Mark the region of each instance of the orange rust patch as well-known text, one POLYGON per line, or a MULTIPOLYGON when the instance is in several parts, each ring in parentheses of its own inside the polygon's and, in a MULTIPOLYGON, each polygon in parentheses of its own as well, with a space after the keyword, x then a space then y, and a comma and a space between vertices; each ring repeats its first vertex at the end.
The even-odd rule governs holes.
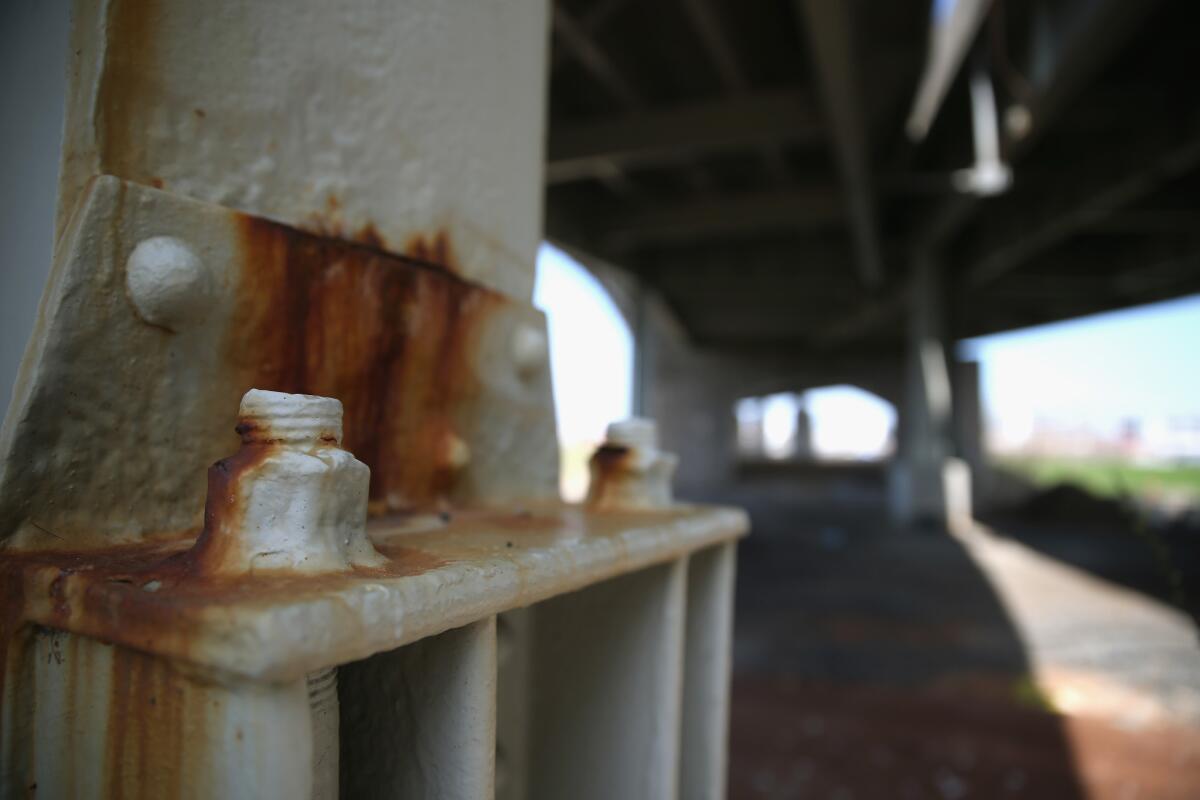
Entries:
POLYGON ((405 246, 404 251, 406 255, 424 263, 442 267, 456 273, 461 271, 457 261, 447 231, 440 230, 428 237, 419 234, 410 237, 405 246))
MULTIPOLYGON (((149 797, 162 787, 184 788, 187 778, 184 774, 186 760, 185 721, 191 729, 201 729, 205 709, 194 692, 185 692, 182 679, 164 660, 123 648, 115 648, 112 654, 112 672, 106 738, 106 792, 111 797, 149 797)), ((88 679, 86 672, 75 666, 70 679, 88 679)), ((73 665, 79 661, 73 652, 69 657, 73 665)), ((73 636, 70 641, 74 650, 78 640, 73 636)))
POLYGON ((362 245, 385 252, 392 252, 388 243, 373 222, 368 222, 355 229, 350 228, 342 215, 342 202, 336 194, 329 193, 325 198, 325 206, 323 210, 310 213, 301 225, 301 229, 314 235, 362 245))
POLYGON ((7 687, 8 673, 17 669, 18 659, 9 646, 16 638, 24 621, 25 593, 24 581, 11 574, 0 566, 0 712, 3 711, 7 695, 7 687))
POLYGON ((453 486, 455 470, 445 457, 446 443, 454 434, 454 412, 472 401, 478 389, 468 365, 486 315, 503 303, 501 296, 429 265, 363 245, 306 234, 285 225, 242 216, 242 247, 245 266, 238 289, 238 305, 226 345, 226 361, 235 367, 243 386, 337 397, 344 404, 344 447, 371 467, 370 499, 372 511, 432 507, 444 503, 453 486))
MULTIPOLYGON (((246 513, 239 507, 239 496, 233 489, 245 473, 262 463, 276 449, 271 444, 244 443, 234 455, 216 462, 209 468, 203 531, 195 545, 179 562, 185 570, 198 574, 209 573, 226 560, 229 547, 234 544, 239 533, 238 526, 246 513)), ((242 421, 237 430, 245 437, 252 426, 242 421)))
POLYGON ((591 486, 589 490, 589 494, 596 497, 602 497, 610 484, 628 470, 628 464, 631 454, 630 448, 624 446, 605 443, 598 447, 589 460, 589 464, 591 468, 591 486))
POLYGON ((386 249, 385 241, 373 223, 367 223, 355 233, 352 239, 359 243, 382 250, 386 249))
POLYGON ((604 508, 607 501, 620 496, 622 484, 628 479, 631 468, 632 450, 625 446, 606 443, 598 447, 589 460, 590 474, 590 482, 588 492, 588 506, 592 508, 604 508))
POLYGON ((443 566, 446 562, 414 547, 390 547, 385 553, 389 560, 384 566, 323 574, 281 574, 213 578, 204 574, 204 560, 191 550, 192 539, 164 543, 142 544, 75 552, 7 553, 0 561, 0 586, 4 587, 0 635, 0 657, 29 622, 77 632, 99 640, 151 652, 173 652, 184 656, 212 606, 253 604, 292 603, 353 586, 356 582, 418 575, 443 566))
POLYGON ((445 565, 445 561, 426 552, 413 547, 390 545, 381 545, 376 549, 389 559, 389 564, 379 567, 368 567, 362 566, 354 568, 354 575, 365 577, 397 577, 397 566, 402 564, 406 574, 422 574, 445 565))

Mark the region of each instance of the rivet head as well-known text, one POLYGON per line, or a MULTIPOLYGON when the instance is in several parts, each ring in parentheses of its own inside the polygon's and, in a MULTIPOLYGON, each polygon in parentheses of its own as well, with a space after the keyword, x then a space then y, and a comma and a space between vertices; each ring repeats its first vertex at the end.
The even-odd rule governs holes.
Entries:
POLYGON ((530 325, 521 325, 514 332, 512 342, 512 356, 518 372, 523 377, 528 378, 545 368, 548 349, 546 338, 543 332, 530 325))
POLYGON ((211 310, 215 291, 214 279, 209 269, 186 243, 174 237, 158 236, 141 241, 130 254, 126 266, 126 282, 129 294, 139 316, 148 323, 178 332, 198 324, 204 320, 211 310))

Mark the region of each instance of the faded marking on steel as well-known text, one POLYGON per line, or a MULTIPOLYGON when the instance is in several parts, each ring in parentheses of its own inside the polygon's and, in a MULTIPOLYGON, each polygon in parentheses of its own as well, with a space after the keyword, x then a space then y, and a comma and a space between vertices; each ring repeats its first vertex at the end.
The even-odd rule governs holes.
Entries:
POLYGON ((5 592, 0 621, 0 648, 23 626, 34 623, 128 646, 224 674, 269 681, 288 680, 402 645, 514 608, 521 607, 744 535, 749 523, 743 511, 681 504, 665 510, 592 512, 558 504, 513 511, 461 511, 453 513, 384 517, 368 522, 368 534, 386 560, 378 567, 355 566, 345 572, 214 577, 190 556, 191 539, 73 552, 8 553, 0 563, 0 583, 5 592))
MULTIPOLYGON (((0 543, 6 548, 68 549, 194 535, 201 528, 207 467, 238 447, 234 430, 240 396, 251 387, 340 398, 345 408, 346 448, 371 468, 370 499, 372 513, 555 498, 557 455, 548 366, 534 369, 514 354, 514 344, 545 329, 541 313, 435 266, 102 176, 94 180, 60 245, 0 439, 0 543), (153 297, 127 277, 127 264, 138 245, 159 236, 183 242, 207 276, 209 310, 182 314, 168 292, 176 331, 144 320, 130 292, 153 297)), ((163 272, 178 277, 168 258, 163 272)))

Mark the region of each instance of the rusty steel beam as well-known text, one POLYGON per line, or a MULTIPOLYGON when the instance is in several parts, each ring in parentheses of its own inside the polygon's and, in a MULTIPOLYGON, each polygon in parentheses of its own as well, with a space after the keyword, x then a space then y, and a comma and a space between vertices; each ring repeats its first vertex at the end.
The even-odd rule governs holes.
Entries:
POLYGON ((624 428, 595 478, 609 488, 601 513, 561 503, 545 316, 528 303, 541 227, 540 174, 547 5, 537 0, 499 4, 406 3, 404 15, 376 2, 282 4, 179 0, 77 0, 73 15, 60 225, 49 275, 0 441, 0 796, 189 798, 388 796, 510 800, 566 794, 588 800, 644 794, 716 796, 723 792, 734 546, 749 524, 742 511, 671 502, 672 455, 648 450, 645 421, 624 428))
MULTIPOLYGON (((494 616, 566 593, 607 592, 595 585, 634 571, 651 599, 665 586, 645 568, 670 570, 674 603, 653 642, 681 641, 685 624, 711 628, 718 620, 683 618, 688 555, 729 544, 747 531, 741 511, 669 504, 669 457, 617 459, 609 479, 627 488, 598 515, 557 502, 548 355, 538 312, 442 268, 436 241, 418 255, 401 256, 100 175, 89 183, 59 250, 13 408, 0 432, 0 576, 7 598, 0 624, 0 730, 36 730, 38 739, 0 752, 0 793, 8 797, 36 783, 57 797, 69 786, 107 786, 117 793, 195 797, 240 795, 337 796, 339 750, 373 769, 389 790, 436 783, 456 797, 490 797, 496 751, 511 753, 512 742, 494 740, 499 651, 494 616), (360 661, 376 655, 437 690, 395 697, 395 669, 386 676, 360 661), (420 742, 400 754, 380 748, 380 732, 420 742), (263 384, 292 393, 242 391, 263 384), (349 702, 339 727, 339 694, 349 702), (363 709, 369 695, 389 698, 363 709)), ((666 719, 678 719, 683 692, 680 649, 638 648, 642 604, 633 596, 624 615, 605 602, 595 607, 606 630, 633 649, 589 664, 615 693, 589 693, 579 701, 604 710, 653 671, 653 696, 676 699, 666 719)), ((631 769, 649 770, 663 786, 678 779, 681 730, 609 714, 634 743, 610 750, 591 797, 625 796, 631 769), (651 761, 640 756, 650 744, 664 751, 651 761)), ((542 719, 528 753, 534 783, 583 751, 557 745, 593 732, 542 719)), ((691 769, 710 776, 721 731, 705 730, 691 769)), ((705 725, 723 725, 723 716, 692 710, 705 725)), ((597 630, 598 620, 580 612, 578 630, 597 630)), ((551 660, 539 666, 550 674, 571 674, 551 660)))
POLYGON ((370 241, 359 243, 322 235, 101 175, 89 183, 71 227, 64 232, 43 311, 46 322, 36 331, 0 439, 0 545, 50 548, 102 546, 197 528, 203 521, 203 471, 236 441, 231 422, 243 391, 252 387, 338 397, 346 409, 348 447, 371 468, 370 501, 377 512, 446 502, 459 478, 474 491, 555 495, 553 427, 549 375, 534 368, 517 394, 486 375, 489 361, 478 359, 468 342, 544 337, 543 320, 533 309, 501 293, 463 279, 446 266, 446 241, 423 242, 407 256, 389 254, 370 241), (525 431, 494 440, 495 426, 471 410, 490 406, 515 412, 525 431), (529 448, 518 461, 539 474, 506 467, 484 477, 500 461, 515 457, 514 447, 529 448), (70 468, 36 453, 51 443, 70 455, 70 468), (112 468, 113 454, 130 445, 135 428, 137 455, 112 468), (112 247, 93 248, 102 235, 112 238, 112 247), (383 401, 403 414, 384 414, 383 401), (80 403, 109 410, 96 415, 80 403))

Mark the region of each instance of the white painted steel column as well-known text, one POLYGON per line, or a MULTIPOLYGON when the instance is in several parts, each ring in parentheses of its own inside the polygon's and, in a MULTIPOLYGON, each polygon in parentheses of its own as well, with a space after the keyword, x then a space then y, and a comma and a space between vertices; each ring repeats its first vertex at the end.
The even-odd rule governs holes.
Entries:
POLYGON ((22 736, 23 746, 5 742, 2 795, 83 798, 149 798, 172 797, 308 798, 313 796, 313 729, 308 689, 304 678, 276 685, 236 681, 228 686, 186 673, 165 660, 77 635, 41 629, 25 640, 20 684, 33 701, 22 709, 5 708, 4 736, 22 736))
POLYGON ((693 554, 689 560, 688 571, 680 788, 680 797, 690 800, 714 799, 725 797, 726 783, 736 550, 735 543, 727 543, 693 554))
POLYGON ((544 602, 534 607, 529 797, 549 800, 631 798, 662 800, 677 797, 684 622, 686 602, 686 559, 679 559, 544 602))
POLYGON ((903 524, 931 524, 937 526, 961 527, 970 524, 970 470, 966 463, 954 457, 952 440, 953 416, 952 388, 948 362, 942 266, 932 254, 921 251, 914 254, 909 315, 907 327, 906 383, 904 403, 900 410, 901 439, 899 456, 893 467, 889 489, 891 510, 895 520, 903 524))
POLYGON ((525 608, 502 613, 497 618, 497 726, 496 749, 496 797, 500 800, 524 800, 528 795, 528 740, 530 696, 530 655, 532 610, 525 608))
POLYGON ((341 719, 342 798, 413 798, 451 800, 490 800, 494 792, 496 713, 496 620, 490 618, 339 668, 341 719))

